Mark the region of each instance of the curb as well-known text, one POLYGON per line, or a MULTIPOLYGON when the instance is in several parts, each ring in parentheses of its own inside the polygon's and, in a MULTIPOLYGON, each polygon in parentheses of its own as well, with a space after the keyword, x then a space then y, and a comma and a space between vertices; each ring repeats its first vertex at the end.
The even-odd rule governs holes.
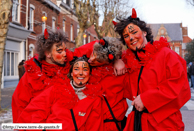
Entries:
POLYGON ((191 93, 191 100, 194 100, 194 93, 191 93))

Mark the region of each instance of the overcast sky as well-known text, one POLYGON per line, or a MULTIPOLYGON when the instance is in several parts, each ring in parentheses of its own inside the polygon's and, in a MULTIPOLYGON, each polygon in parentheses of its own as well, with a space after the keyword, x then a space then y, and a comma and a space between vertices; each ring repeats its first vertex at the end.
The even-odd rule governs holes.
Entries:
POLYGON ((129 0, 130 3, 129 4, 133 3, 133 7, 136 9, 137 15, 140 19, 145 21, 147 23, 182 23, 184 27, 188 27, 188 36, 192 39, 194 39, 194 6, 189 5, 186 1, 187 0, 129 0))

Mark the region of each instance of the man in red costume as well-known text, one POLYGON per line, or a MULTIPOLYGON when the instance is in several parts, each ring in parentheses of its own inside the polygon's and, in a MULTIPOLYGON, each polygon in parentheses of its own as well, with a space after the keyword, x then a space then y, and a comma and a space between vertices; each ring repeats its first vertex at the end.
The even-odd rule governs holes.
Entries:
POLYGON ((38 55, 25 62, 25 68, 26 72, 19 82, 13 94, 12 99, 12 108, 13 122, 16 123, 18 118, 22 111, 29 103, 32 99, 45 89, 52 85, 52 84, 60 79, 64 79, 67 74, 69 70, 70 65, 69 65, 66 54, 66 47, 65 42, 67 42, 67 38, 64 34, 64 33, 59 30, 54 31, 50 31, 48 32, 45 28, 45 32, 37 37, 36 47, 36 51, 38 55))
POLYGON ((138 18, 136 14, 135 9, 132 10, 132 15, 126 19, 118 19, 119 23, 114 23, 116 28, 116 32, 118 32, 124 44, 126 44, 128 48, 126 52, 123 56, 123 59, 127 67, 130 74, 130 79, 128 79, 130 84, 130 88, 125 92, 127 97, 132 100, 132 104, 134 107, 132 112, 128 115, 126 127, 125 127, 124 131, 184 131, 184 125, 181 114, 180 109, 191 97, 189 85, 187 78, 186 62, 176 53, 169 48, 169 44, 166 39, 162 37, 159 41, 153 41, 152 39, 153 37, 150 28, 146 26, 146 23, 138 18))

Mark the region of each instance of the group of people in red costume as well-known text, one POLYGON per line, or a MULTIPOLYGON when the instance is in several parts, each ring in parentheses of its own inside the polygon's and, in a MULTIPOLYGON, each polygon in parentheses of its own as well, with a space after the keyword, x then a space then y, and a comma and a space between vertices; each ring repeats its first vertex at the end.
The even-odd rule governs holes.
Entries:
POLYGON ((103 39, 94 41, 77 48, 72 52, 67 49, 65 43, 69 41, 62 30, 50 31, 45 30, 44 34, 41 34, 37 37, 36 48, 37 55, 25 62, 25 74, 20 80, 12 97, 12 103, 13 123, 62 123, 62 130, 67 131, 184 131, 184 125, 180 109, 191 97, 190 88, 187 78, 186 61, 169 48, 169 44, 165 38, 161 37, 159 41, 154 41, 151 30, 144 21, 142 21, 137 17, 135 9, 132 9, 132 15, 125 19, 118 19, 118 23, 113 21, 115 27, 115 31, 120 35, 120 38, 104 37, 103 39), (132 100, 133 110, 125 117, 128 106, 126 99, 132 100), (127 50, 123 51, 123 45, 127 45, 127 50))

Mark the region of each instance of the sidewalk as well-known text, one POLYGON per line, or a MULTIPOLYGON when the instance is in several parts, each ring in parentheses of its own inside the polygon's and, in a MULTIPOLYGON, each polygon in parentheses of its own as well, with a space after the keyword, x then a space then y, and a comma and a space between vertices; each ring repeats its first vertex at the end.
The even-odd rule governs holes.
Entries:
POLYGON ((9 87, 11 88, 7 88, 1 89, 1 107, 3 111, 3 113, 0 113, 0 126, 1 124, 2 123, 12 123, 12 113, 11 104, 13 92, 14 92, 16 87, 9 87))

